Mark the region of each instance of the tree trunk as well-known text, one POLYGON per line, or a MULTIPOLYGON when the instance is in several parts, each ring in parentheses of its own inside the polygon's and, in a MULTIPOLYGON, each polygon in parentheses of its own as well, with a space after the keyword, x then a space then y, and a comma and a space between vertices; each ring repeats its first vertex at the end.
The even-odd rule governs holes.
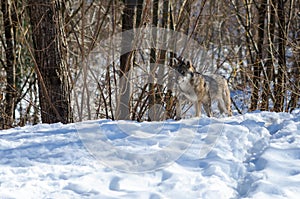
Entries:
POLYGON ((42 122, 47 123, 53 123, 58 122, 67 123, 69 120, 70 109, 68 97, 67 85, 65 82, 65 77, 62 65, 62 60, 58 44, 59 35, 58 34, 57 22, 55 14, 54 5, 53 1, 49 0, 28 0, 28 7, 32 32, 33 47, 36 67, 35 68, 39 81, 39 100, 41 111, 42 122))
POLYGON ((120 58, 120 69, 119 92, 119 98, 117 104, 116 114, 115 115, 117 120, 130 120, 130 105, 131 83, 129 79, 130 77, 130 70, 132 66, 132 51, 125 52, 126 49, 132 49, 132 43, 134 39, 133 29, 134 27, 134 13, 136 2, 132 0, 124 0, 125 7, 123 11, 122 20, 122 31, 132 30, 131 34, 126 34, 126 37, 123 36, 121 45, 122 49, 121 52, 123 53, 120 58))
POLYGON ((286 72, 287 72, 286 68, 285 47, 286 43, 285 32, 286 25, 285 27, 285 17, 284 4, 284 0, 278 0, 277 3, 278 26, 278 51, 277 55, 278 61, 278 69, 277 80, 274 91, 275 95, 274 111, 279 112, 283 111, 284 109, 284 99, 286 91, 285 85, 286 81, 286 72))
POLYGON ((6 79, 5 100, 4 113, 2 113, 0 121, 2 124, 0 128, 11 128, 14 120, 14 116, 16 92, 16 59, 14 41, 13 33, 14 27, 13 29, 12 15, 11 2, 7 0, 2 0, 1 6, 1 10, 3 14, 4 33, 5 37, 5 42, 6 46, 5 47, 6 65, 4 66, 6 73, 6 79))
POLYGON ((143 7, 144 0, 135 0, 137 1, 136 10, 136 28, 140 28, 142 25, 143 20, 142 22, 143 7))
MULTIPOLYGON (((165 71, 167 68, 165 64, 166 64, 166 59, 167 51, 164 49, 160 48, 160 49, 158 53, 158 58, 157 62, 159 66, 158 73, 158 78, 157 83, 158 81, 157 92, 157 101, 162 104, 163 103, 166 101, 163 98, 163 91, 164 87, 163 87, 165 79, 165 71)), ((161 22, 161 28, 167 29, 168 27, 168 6, 169 2, 168 0, 164 0, 163 3, 163 8, 162 13, 163 11, 161 22)), ((160 42, 158 43, 162 43, 166 41, 167 39, 167 34, 165 33, 164 32, 162 36, 161 34, 159 38, 160 42)), ((164 115, 165 118, 168 115, 164 115)))
POLYGON ((254 62, 253 73, 253 89, 251 99, 251 106, 250 110, 256 110, 257 108, 259 97, 259 93, 261 81, 261 74, 263 66, 262 64, 263 60, 263 48, 265 28, 265 17, 267 0, 262 0, 259 8, 258 9, 258 29, 257 52, 257 56, 255 64, 254 62))
MULTIPOLYGON (((159 111, 155 108, 155 104, 159 103, 157 97, 156 99, 157 94, 156 87, 157 87, 155 83, 156 81, 156 71, 158 66, 157 59, 157 52, 159 51, 157 48, 157 31, 152 31, 153 37, 153 46, 155 46, 151 48, 150 57, 150 75, 148 80, 149 84, 149 98, 148 102, 149 110, 149 115, 148 119, 149 121, 154 120, 158 120, 159 114, 157 111, 159 111)), ((158 6, 159 0, 153 0, 152 9, 153 16, 152 17, 152 23, 154 28, 158 28, 158 6)))
MULTIPOLYGON (((171 73, 169 73, 168 77, 167 88, 167 92, 165 97, 166 105, 166 119, 172 118, 176 115, 173 110, 176 110, 174 109, 176 102, 176 98, 172 95, 174 95, 173 91, 175 82, 174 81, 174 74, 172 74, 172 69, 171 71, 170 69, 171 73)), ((164 4, 164 21, 167 22, 166 27, 168 27, 168 25, 171 30, 175 31, 175 28, 173 14, 173 10, 170 8, 173 7, 169 4, 171 4, 169 0, 166 0, 164 4)), ((169 54, 170 65, 172 66, 174 64, 173 62, 173 58, 176 57, 176 52, 172 52, 172 50, 169 54)), ((170 45, 173 47, 171 48, 175 49, 175 43, 170 45)), ((168 34, 167 37, 170 37, 168 34)))

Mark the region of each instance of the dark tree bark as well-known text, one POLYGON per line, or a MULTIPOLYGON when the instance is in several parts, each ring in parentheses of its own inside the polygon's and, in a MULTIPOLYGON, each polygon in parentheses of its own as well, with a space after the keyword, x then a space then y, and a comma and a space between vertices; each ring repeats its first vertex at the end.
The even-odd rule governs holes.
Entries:
MULTIPOLYGON (((136 4, 135 0, 124 0, 125 6, 122 17, 122 31, 132 30, 134 27, 134 22, 135 8, 136 4)), ((132 52, 124 52, 124 54, 122 54, 120 60, 120 64, 121 76, 125 75, 131 68, 131 65, 130 60, 132 52)), ((124 47, 124 49, 130 49, 132 48, 133 34, 131 35, 128 34, 127 36, 132 36, 132 38, 123 38, 122 41, 122 47, 124 47)))
POLYGON ((144 0, 137 0, 136 11, 136 27, 138 28, 142 26, 142 20, 143 6, 144 0))
MULTIPOLYGON (((173 91, 172 93, 173 87, 175 85, 173 85, 171 80, 169 80, 173 77, 169 77, 169 79, 167 85, 167 90, 164 101, 166 102, 166 119, 172 118, 174 114, 173 113, 174 104, 175 104, 174 100, 173 91)), ((168 28, 168 27, 172 30, 174 30, 173 18, 170 16, 172 16, 172 12, 170 8, 170 4, 169 0, 165 0, 163 6, 163 16, 162 23, 164 28, 168 28)), ((169 61, 170 59, 170 65, 174 65, 172 61, 175 56, 174 52, 169 52, 169 57, 170 55, 169 61)), ((165 57, 166 55, 167 51, 164 55, 165 57)), ((168 35, 165 36, 168 37, 168 35)))
POLYGON ((286 71, 287 73, 286 66, 285 48, 286 44, 285 31, 286 28, 285 23, 285 19, 284 0, 278 0, 277 3, 278 26, 278 49, 277 53, 278 63, 278 67, 277 80, 274 91, 275 95, 274 111, 278 112, 282 112, 284 109, 284 99, 286 91, 285 82, 286 84, 286 71))
POLYGON ((15 86, 16 80, 16 60, 14 40, 14 29, 15 31, 13 20, 12 22, 14 12, 11 8, 8 0, 2 0, 1 5, 1 9, 3 16, 4 31, 5 39, 5 54, 6 62, 4 67, 6 72, 6 81, 5 98, 4 113, 1 114, 0 120, 1 124, 0 128, 11 128, 14 120, 15 103, 16 99, 16 84, 15 86))
POLYGON ((263 47, 265 31, 265 20, 266 8, 267 0, 262 0, 260 5, 258 9, 258 31, 257 50, 257 57, 253 67, 253 88, 251 98, 251 105, 250 110, 256 110, 257 108, 259 97, 259 93, 261 81, 261 74, 263 66, 262 67, 263 57, 263 47))
POLYGON ((34 53, 36 68, 35 68, 39 81, 39 100, 41 111, 42 122, 47 123, 53 123, 58 122, 67 123, 69 119, 70 110, 67 86, 62 65, 62 60, 58 44, 59 37, 53 1, 49 0, 28 0, 28 9, 30 18, 30 22, 32 30, 32 36, 34 53))
MULTIPOLYGON (((125 7, 123 11, 122 18, 122 32, 132 30, 131 34, 126 34, 126 37, 123 36, 121 46, 122 50, 121 51, 122 53, 120 59, 120 70, 119 93, 119 98, 117 104, 117 108, 115 116, 116 116, 116 119, 122 120, 126 120, 130 119, 130 107, 129 103, 130 99, 131 89, 130 83, 128 79, 130 74, 129 72, 132 66, 132 61, 133 51, 130 51, 132 48, 134 37, 133 30, 134 26, 135 12, 135 6, 142 4, 142 0, 123 0, 125 7)), ((138 8, 142 8, 139 5, 138 8)), ((137 19, 140 21, 140 17, 137 19)))
MULTIPOLYGON (((149 114, 152 118, 149 117, 148 120, 154 120, 154 118, 157 119, 157 114, 155 109, 152 109, 153 106, 157 103, 159 103, 156 98, 157 92, 155 86, 156 72, 158 64, 157 61, 157 53, 158 49, 156 48, 157 42, 157 32, 155 31, 152 32, 153 36, 153 43, 155 47, 153 47, 151 48, 150 57, 150 71, 149 90, 149 99, 148 103, 149 107, 149 111, 154 112, 149 114)), ((158 0, 154 0, 152 6, 152 12, 153 14, 152 19, 152 23, 155 28, 158 28, 158 5, 159 1, 158 0)))

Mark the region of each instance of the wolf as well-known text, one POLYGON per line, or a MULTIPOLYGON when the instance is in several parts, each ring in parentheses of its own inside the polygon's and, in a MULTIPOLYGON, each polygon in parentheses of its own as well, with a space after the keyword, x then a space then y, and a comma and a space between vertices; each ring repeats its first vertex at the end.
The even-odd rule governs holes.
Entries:
MULTIPOLYGON (((179 94, 181 94, 195 105, 196 117, 200 117, 202 105, 208 117, 214 116, 212 114, 211 106, 213 101, 217 101, 220 114, 226 113, 228 116, 232 116, 230 92, 226 79, 220 75, 214 74, 209 74, 205 75, 195 71, 195 67, 188 61, 188 62, 178 58, 176 58, 172 61, 174 62, 173 67, 178 73, 178 84, 179 94)), ((176 106, 176 118, 180 120, 181 110, 181 101, 176 106)))

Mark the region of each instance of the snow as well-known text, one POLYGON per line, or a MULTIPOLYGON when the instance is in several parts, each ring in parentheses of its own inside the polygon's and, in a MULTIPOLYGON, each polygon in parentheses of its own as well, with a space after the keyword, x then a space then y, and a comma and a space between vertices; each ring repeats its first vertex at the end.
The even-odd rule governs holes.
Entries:
POLYGON ((300 194, 300 114, 296 114, 265 112, 255 112, 231 117, 217 118, 194 118, 177 121, 170 120, 163 122, 145 122, 98 120, 66 125, 60 124, 42 124, 0 131, 0 198, 102 198, 112 199, 123 198, 169 199, 178 198, 182 199, 215 198, 221 199, 238 198, 298 198, 300 194))

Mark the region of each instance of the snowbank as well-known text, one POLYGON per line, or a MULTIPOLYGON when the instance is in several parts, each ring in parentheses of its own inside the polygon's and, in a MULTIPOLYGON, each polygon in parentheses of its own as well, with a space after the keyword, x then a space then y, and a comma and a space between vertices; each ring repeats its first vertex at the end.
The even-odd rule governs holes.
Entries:
POLYGON ((155 122, 151 123, 121 122, 102 120, 68 125, 56 124, 49 125, 43 124, 0 131, 0 198, 121 198, 145 198, 149 199, 170 198, 190 199, 197 198, 225 198, 298 198, 300 194, 300 116, 282 113, 257 112, 229 118, 196 118, 178 121, 155 122), (100 133, 106 137, 95 137, 95 142, 91 142, 91 137, 100 133), (84 133, 99 133, 84 137, 84 133), (100 139, 99 146, 94 144, 100 139))

